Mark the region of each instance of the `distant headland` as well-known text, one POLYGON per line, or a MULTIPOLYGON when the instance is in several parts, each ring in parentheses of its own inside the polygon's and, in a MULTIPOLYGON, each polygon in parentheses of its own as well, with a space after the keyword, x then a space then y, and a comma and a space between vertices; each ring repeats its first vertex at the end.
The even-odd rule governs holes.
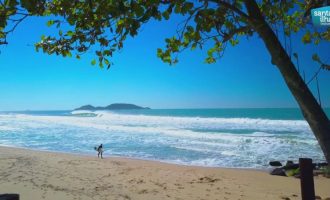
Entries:
POLYGON ((95 107, 91 105, 85 105, 75 109, 73 110, 93 110, 91 111, 100 110, 124 110, 141 109, 151 109, 148 107, 143 107, 132 104, 122 103, 116 103, 103 107, 95 107))

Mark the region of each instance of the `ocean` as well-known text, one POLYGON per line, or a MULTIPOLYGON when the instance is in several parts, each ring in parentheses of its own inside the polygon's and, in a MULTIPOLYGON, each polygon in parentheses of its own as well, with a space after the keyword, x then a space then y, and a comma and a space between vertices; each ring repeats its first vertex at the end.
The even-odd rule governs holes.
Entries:
MULTIPOLYGON (((299 157, 308 157, 316 161, 324 161, 324 157, 318 144, 306 121, 302 117, 299 109, 293 108, 282 108, 254 109, 161 109, 139 110, 111 111, 35 111, 13 112, 0 112, 0 146, 9 146, 40 150, 71 153, 97 156, 94 147, 102 143, 105 149, 104 156, 117 156, 148 160, 155 160, 163 162, 185 165, 212 167, 246 168, 267 169, 269 161, 276 160, 283 162, 290 160, 297 161, 299 157)), ((329 117, 330 109, 325 109, 329 117)))

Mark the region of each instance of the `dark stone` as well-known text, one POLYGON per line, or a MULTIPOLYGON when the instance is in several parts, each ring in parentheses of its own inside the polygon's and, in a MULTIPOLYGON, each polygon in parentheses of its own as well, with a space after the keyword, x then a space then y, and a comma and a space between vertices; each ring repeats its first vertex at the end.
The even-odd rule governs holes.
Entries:
POLYGON ((19 194, 0 194, 0 200, 19 200, 19 194))
MULTIPOLYGON (((287 170, 295 169, 299 168, 299 164, 296 164, 291 161, 288 161, 285 166, 282 167, 282 169, 287 170)), ((326 163, 313 163, 313 169, 320 169, 320 167, 328 166, 328 164, 326 163)))
POLYGON ((270 172, 271 175, 284 176, 286 176, 285 170, 281 168, 276 168, 270 172))
POLYGON ((289 160, 290 161, 287 161, 285 166, 290 166, 294 164, 294 162, 289 160))
POLYGON ((269 165, 274 167, 278 167, 282 166, 281 162, 277 161, 271 161, 270 160, 269 165))
POLYGON ((315 169, 321 169, 319 168, 324 167, 328 166, 328 163, 322 162, 324 163, 313 163, 314 170, 315 169))

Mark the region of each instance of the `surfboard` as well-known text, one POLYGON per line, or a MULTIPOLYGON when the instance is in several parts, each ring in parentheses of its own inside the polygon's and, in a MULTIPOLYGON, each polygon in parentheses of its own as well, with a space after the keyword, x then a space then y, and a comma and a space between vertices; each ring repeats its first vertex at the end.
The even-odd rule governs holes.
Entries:
MULTIPOLYGON (((98 147, 96 145, 94 148, 95 151, 98 151, 98 147)), ((104 152, 105 151, 102 147, 101 150, 101 152, 104 152)))

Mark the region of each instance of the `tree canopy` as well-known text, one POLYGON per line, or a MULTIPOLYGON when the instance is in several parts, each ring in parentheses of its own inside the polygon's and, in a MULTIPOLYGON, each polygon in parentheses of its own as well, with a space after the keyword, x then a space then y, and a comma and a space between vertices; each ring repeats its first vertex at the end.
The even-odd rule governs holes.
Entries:
MULTIPOLYGON (((74 0, 70 1, 64 0, 0 0, 0 44, 7 44, 7 36, 26 18, 30 16, 48 16, 54 18, 48 21, 47 26, 57 26, 59 35, 43 35, 39 42, 35 44, 36 49, 46 53, 67 56, 75 56, 79 59, 82 54, 91 49, 95 51, 100 67, 106 66, 111 67, 111 58, 116 50, 123 48, 126 37, 133 37, 137 35, 141 26, 151 20, 167 20, 174 15, 182 15, 185 19, 178 24, 177 32, 173 37, 165 39, 166 47, 157 49, 157 56, 167 63, 172 64, 178 62, 178 54, 186 49, 203 48, 207 42, 212 44, 208 51, 204 62, 211 63, 216 62, 217 58, 221 57, 228 43, 233 46, 239 44, 239 37, 250 37, 256 33, 252 24, 253 17, 248 14, 244 5, 245 0, 232 0, 228 1, 218 0, 198 0, 193 1, 175 0, 124 0, 120 1, 114 0, 74 0)), ((318 44, 322 41, 330 41, 330 28, 316 29, 312 26, 309 13, 312 8, 326 5, 327 1, 309 1, 263 0, 258 2, 259 7, 266 21, 277 34, 284 34, 288 37, 293 34, 303 30, 302 42, 318 44)), ((315 54, 313 59, 322 62, 315 54)), ((92 60, 91 64, 96 65, 97 60, 92 60)))

